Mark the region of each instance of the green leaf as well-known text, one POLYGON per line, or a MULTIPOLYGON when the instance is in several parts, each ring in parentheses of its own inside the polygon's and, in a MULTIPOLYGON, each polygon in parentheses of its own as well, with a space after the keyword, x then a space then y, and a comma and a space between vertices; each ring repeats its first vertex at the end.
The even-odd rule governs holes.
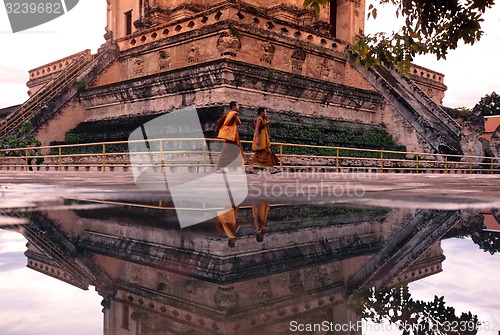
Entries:
POLYGON ((320 7, 318 3, 317 2, 313 2, 312 5, 312 6, 317 14, 321 13, 320 12, 320 7))

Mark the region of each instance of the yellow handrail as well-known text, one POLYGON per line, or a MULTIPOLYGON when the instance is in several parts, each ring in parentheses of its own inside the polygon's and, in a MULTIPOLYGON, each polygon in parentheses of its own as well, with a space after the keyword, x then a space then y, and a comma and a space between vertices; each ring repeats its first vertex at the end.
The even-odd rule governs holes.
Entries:
MULTIPOLYGON (((156 166, 172 168, 181 167, 203 167, 203 172, 209 172, 208 168, 215 166, 209 157, 218 156, 220 152, 205 143, 223 142, 219 139, 191 138, 160 138, 147 140, 150 144, 158 142, 157 150, 130 152, 123 148, 112 148, 118 146, 126 146, 130 144, 144 142, 144 140, 103 142, 5 149, 0 150, 0 168, 22 168, 26 169, 35 167, 56 168, 60 170, 72 167, 96 167, 102 170, 118 167, 128 168, 132 166, 130 158, 134 155, 150 155, 148 162, 140 165, 141 167, 156 166), (195 141, 204 143, 196 149, 169 150, 165 151, 163 145, 169 141, 195 141), (29 164, 37 159, 45 161, 38 165, 29 164), (172 155, 178 157, 176 161, 172 161, 172 155), (165 162, 164 158, 169 156, 170 160, 165 162), (19 158, 23 162, 15 163, 19 158), (66 153, 70 149, 74 153, 66 153)), ((310 145, 272 142, 272 146, 279 148, 279 168, 300 169, 307 168, 333 170, 337 172, 359 170, 366 170, 383 172, 390 171, 426 172, 431 171, 447 173, 451 172, 474 173, 500 173, 500 162, 491 157, 481 156, 467 156, 414 152, 310 145), (325 149, 329 153, 324 155, 310 154, 285 154, 285 148, 325 149), (357 154, 371 155, 371 157, 356 157, 357 154), (306 164, 300 163, 307 160, 306 164)), ((242 141, 243 145, 248 145, 252 141, 242 141)))

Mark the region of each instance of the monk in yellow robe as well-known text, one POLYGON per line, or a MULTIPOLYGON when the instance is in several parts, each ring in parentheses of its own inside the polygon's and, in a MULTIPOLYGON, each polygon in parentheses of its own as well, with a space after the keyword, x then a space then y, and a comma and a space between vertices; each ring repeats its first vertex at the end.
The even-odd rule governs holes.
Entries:
POLYGON ((233 163, 237 158, 240 153, 244 165, 246 160, 242 147, 237 127, 242 124, 238 116, 239 107, 236 101, 230 101, 230 111, 219 119, 216 126, 219 131, 217 138, 224 139, 224 144, 218 160, 217 171, 220 171, 221 167, 226 167, 233 163))
POLYGON ((250 170, 253 170, 254 165, 261 167, 271 168, 270 173, 276 173, 281 171, 273 167, 279 162, 278 158, 271 149, 271 144, 269 132, 269 120, 266 111, 263 107, 259 107, 258 112, 258 117, 255 119, 253 124, 254 128, 254 133, 252 145, 252 150, 255 151, 250 164, 250 170))

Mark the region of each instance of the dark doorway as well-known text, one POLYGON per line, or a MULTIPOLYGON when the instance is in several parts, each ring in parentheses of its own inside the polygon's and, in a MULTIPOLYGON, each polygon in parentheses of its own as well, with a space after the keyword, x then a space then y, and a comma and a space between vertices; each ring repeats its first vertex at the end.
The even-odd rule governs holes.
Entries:
POLYGON ((132 34, 132 11, 129 11, 124 13, 125 17, 125 35, 129 35, 132 34))
POLYGON ((336 32, 337 20, 337 0, 331 0, 330 3, 330 32, 331 36, 336 37, 337 31, 336 32))

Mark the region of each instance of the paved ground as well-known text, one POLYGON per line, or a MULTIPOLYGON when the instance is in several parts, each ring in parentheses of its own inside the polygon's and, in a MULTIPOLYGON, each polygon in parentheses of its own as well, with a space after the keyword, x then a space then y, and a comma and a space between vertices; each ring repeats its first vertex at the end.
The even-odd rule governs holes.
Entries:
MULTIPOLYGON (((455 175, 433 174, 348 174, 311 172, 307 173, 290 173, 284 172, 276 175, 262 174, 247 176, 248 199, 258 199, 265 198, 274 203, 301 204, 344 204, 407 208, 457 209, 468 208, 500 208, 500 175, 455 175)), ((148 191, 137 187, 131 172, 99 172, 39 171, 29 172, 0 170, 0 208, 13 208, 38 206, 49 201, 64 198, 91 199, 128 199, 132 201, 139 201, 148 197, 169 194, 164 191, 148 191)), ((224 184, 205 186, 200 181, 198 190, 186 190, 192 194, 201 193, 215 196, 225 188, 224 184)), ((181 185, 184 180, 189 181, 202 174, 181 174, 175 177, 181 185)), ((243 189, 243 185, 238 186, 243 189)))

